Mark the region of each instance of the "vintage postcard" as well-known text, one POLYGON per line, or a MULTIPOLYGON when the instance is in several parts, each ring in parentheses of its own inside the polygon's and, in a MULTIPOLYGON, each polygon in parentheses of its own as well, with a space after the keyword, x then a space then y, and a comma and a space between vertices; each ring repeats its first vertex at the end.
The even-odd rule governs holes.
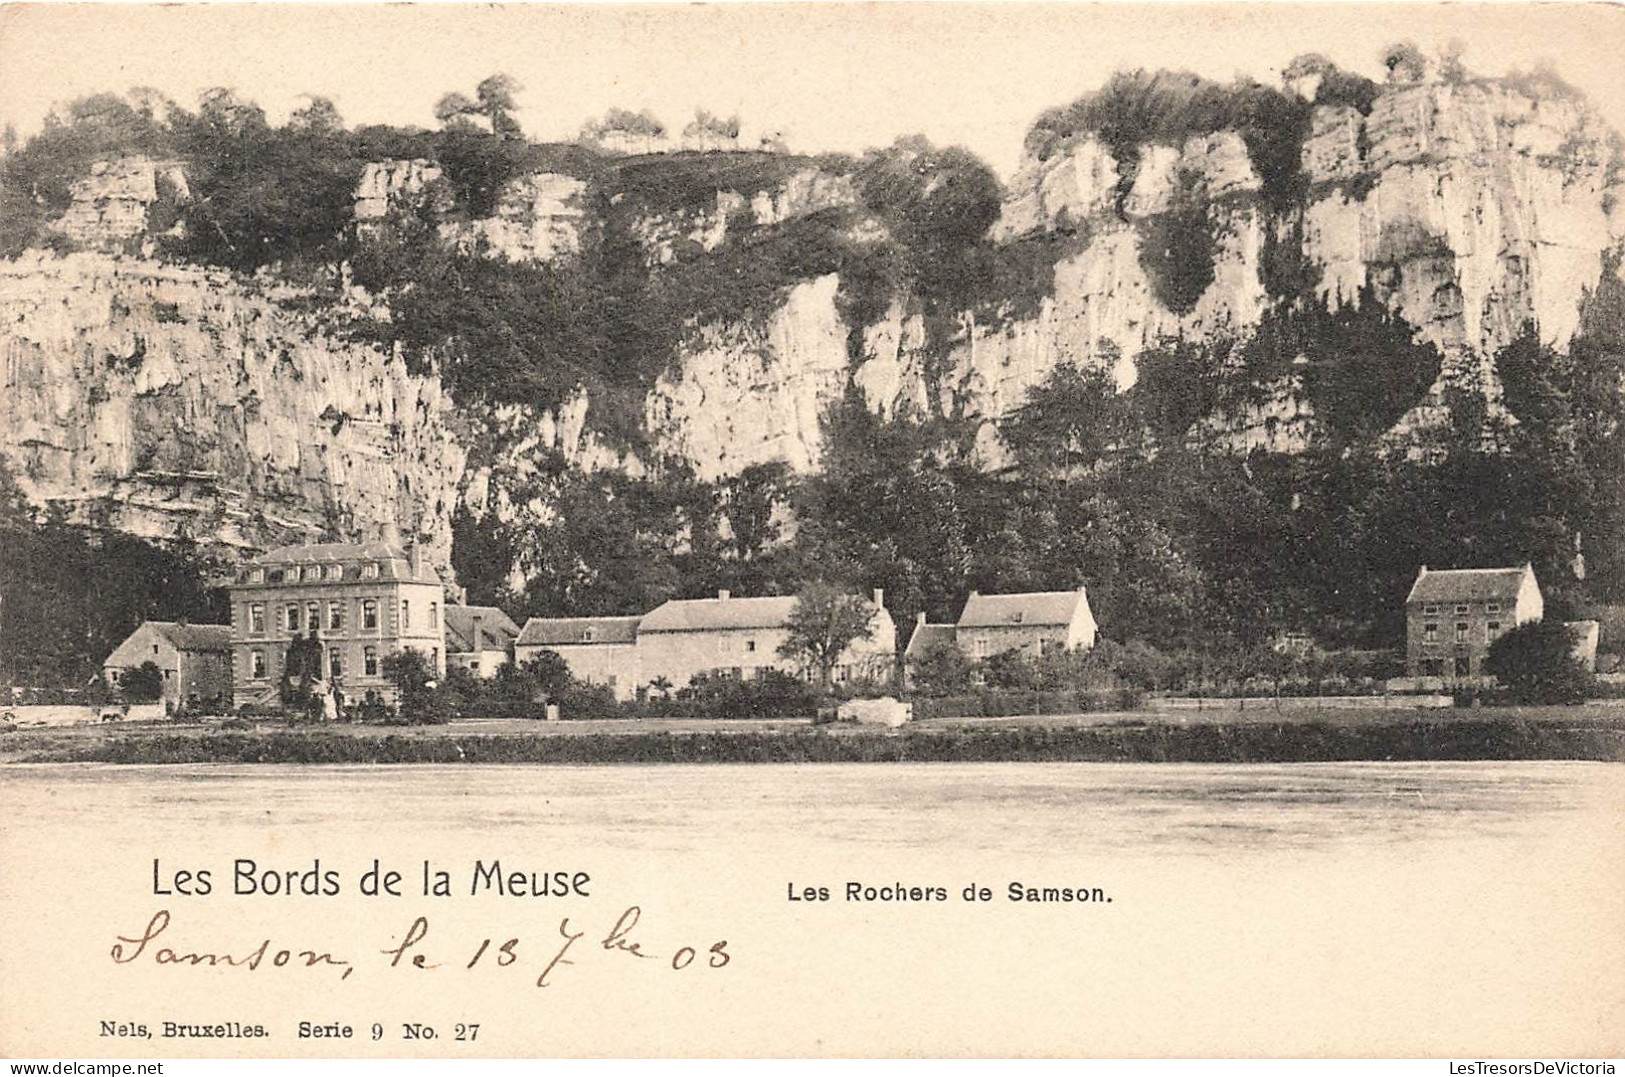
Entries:
POLYGON ((0 9, 0 1056, 31 1059, 922 1056, 1535 1058, 1603 1074, 1625 1047, 1625 131, 1625 13, 1604 4, 3 5, 0 9))

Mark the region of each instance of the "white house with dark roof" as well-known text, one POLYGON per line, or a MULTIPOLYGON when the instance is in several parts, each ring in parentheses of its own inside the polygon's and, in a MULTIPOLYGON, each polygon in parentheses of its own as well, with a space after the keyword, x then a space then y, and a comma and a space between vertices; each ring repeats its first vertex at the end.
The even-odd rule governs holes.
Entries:
POLYGON ((125 674, 149 662, 159 669, 162 679, 161 697, 165 702, 180 705, 194 699, 200 703, 229 703, 231 695, 231 625, 222 625, 148 621, 142 624, 109 655, 102 665, 107 685, 116 688, 125 674))
POLYGON ((1094 646, 1098 629, 1084 587, 1075 590, 988 595, 972 591, 954 627, 955 641, 969 659, 979 661, 1002 653, 1017 651, 1031 658, 1058 651, 1087 650, 1094 646))
MULTIPOLYGON (((640 674, 645 684, 662 677, 675 688, 685 686, 697 673, 717 671, 740 679, 750 679, 769 668, 800 676, 807 672, 795 662, 779 654, 779 648, 788 640, 790 620, 798 599, 794 596, 735 598, 725 589, 714 599, 670 600, 643 617, 636 632, 640 674)), ((877 589, 870 600, 875 613, 870 637, 854 641, 841 656, 832 673, 836 683, 862 678, 890 677, 895 659, 895 626, 884 605, 884 593, 877 589)))
POLYGON ((520 634, 520 627, 500 608, 489 606, 447 605, 444 610, 444 628, 447 668, 463 668, 481 678, 494 678, 498 669, 511 661, 516 639, 520 634))
POLYGON ((619 700, 631 700, 646 683, 640 675, 640 658, 637 647, 640 616, 613 616, 609 617, 530 618, 517 638, 514 647, 514 661, 522 666, 533 660, 544 650, 554 652, 566 661, 573 676, 579 680, 608 686, 619 700))
POLYGON ((1431 570, 1423 564, 1407 598, 1407 672, 1410 677, 1462 678, 1482 676, 1481 666, 1494 640, 1513 626, 1542 619, 1544 604, 1531 564, 1514 568, 1431 570))

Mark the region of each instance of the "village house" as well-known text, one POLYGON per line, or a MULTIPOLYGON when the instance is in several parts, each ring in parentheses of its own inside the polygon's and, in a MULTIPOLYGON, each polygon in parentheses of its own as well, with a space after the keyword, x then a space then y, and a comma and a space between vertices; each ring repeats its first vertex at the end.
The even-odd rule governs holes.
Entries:
POLYGON ((552 651, 565 660, 572 676, 578 680, 609 687, 617 700, 635 699, 641 686, 637 645, 640 616, 613 616, 608 617, 550 618, 529 618, 515 644, 515 662, 522 666, 532 661, 543 651, 552 651))
POLYGON ((1051 653, 1093 648, 1098 629, 1084 587, 1075 590, 988 595, 972 591, 954 627, 955 642, 971 661, 981 661, 992 656, 1014 651, 1032 659, 1051 653))
POLYGON ((913 688, 912 671, 918 662, 938 647, 954 645, 956 640, 955 624, 951 623, 928 623, 925 612, 918 613, 915 627, 911 634, 904 653, 904 687, 913 688))
POLYGON ((234 706, 275 701, 290 644, 295 638, 317 638, 323 644, 323 677, 351 702, 369 698, 393 704, 398 693, 382 672, 384 658, 408 647, 422 652, 435 676, 444 675, 443 584, 415 547, 405 548, 391 528, 380 541, 365 543, 327 543, 280 547, 242 566, 231 588, 234 706))
POLYGON ((1514 626, 1542 619, 1544 604, 1532 567, 1529 563, 1516 568, 1432 570, 1423 564, 1407 598, 1407 673, 1410 678, 1440 678, 1447 680, 1483 677, 1482 665, 1494 640, 1514 626))
POLYGON ((231 646, 231 626, 149 621, 141 625, 108 656, 103 665, 103 675, 109 687, 118 688, 124 675, 150 662, 159 670, 162 678, 161 699, 172 709, 192 703, 204 704, 228 702, 232 692, 231 646))
MULTIPOLYGON (((725 589, 714 599, 670 600, 643 617, 636 630, 639 674, 645 684, 661 677, 674 688, 684 687, 699 673, 713 672, 738 679, 751 679, 770 668, 802 677, 810 672, 778 651, 789 638, 789 623, 798 601, 795 595, 736 599, 725 589)), ((875 613, 870 636, 854 641, 839 658, 832 673, 836 684, 859 679, 890 678, 895 662, 895 626, 884 606, 884 593, 877 589, 870 600, 875 613)))
POLYGON ((482 679, 493 678, 500 667, 508 664, 512 659, 516 639, 521 630, 503 610, 492 606, 447 605, 444 609, 444 631, 447 669, 463 669, 482 679))

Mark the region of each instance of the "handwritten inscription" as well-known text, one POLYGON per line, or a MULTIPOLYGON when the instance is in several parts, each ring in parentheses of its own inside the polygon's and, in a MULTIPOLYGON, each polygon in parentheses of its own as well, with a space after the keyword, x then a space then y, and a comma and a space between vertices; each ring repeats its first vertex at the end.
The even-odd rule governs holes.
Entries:
MULTIPOLYGON (((472 944, 433 937, 428 917, 416 916, 399 937, 391 937, 389 945, 366 953, 366 962, 388 970, 484 969, 527 968, 533 970, 535 987, 552 987, 564 967, 574 965, 587 954, 602 954, 679 972, 696 965, 713 969, 725 968, 733 961, 726 939, 669 947, 640 936, 641 907, 629 906, 600 937, 587 923, 575 927, 570 916, 560 919, 555 932, 536 939, 485 937, 472 944)), ((233 946, 177 942, 171 912, 160 908, 138 934, 118 935, 109 955, 117 965, 150 964, 168 968, 232 968, 255 974, 264 970, 325 971, 347 981, 359 966, 354 960, 330 950, 266 938, 233 946)))

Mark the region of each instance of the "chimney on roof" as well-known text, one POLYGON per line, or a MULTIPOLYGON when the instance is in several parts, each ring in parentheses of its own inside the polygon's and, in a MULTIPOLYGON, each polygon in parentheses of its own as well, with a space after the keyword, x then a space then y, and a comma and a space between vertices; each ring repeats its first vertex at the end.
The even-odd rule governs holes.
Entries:
POLYGON ((1425 563, 1420 565, 1418 574, 1418 578, 1426 575, 1428 571, 1428 567, 1425 563))
POLYGON ((726 589, 719 589, 717 594, 718 600, 727 601, 731 596, 730 590, 726 589))
POLYGON ((917 613, 917 626, 923 627, 926 623, 926 612, 922 610, 917 613))
POLYGON ((414 540, 407 548, 408 558, 413 578, 421 578, 424 574, 424 569, 420 545, 414 540))
POLYGON ((979 597, 979 591, 974 589, 969 592, 969 598, 974 598, 979 597))
POLYGON ((471 614, 472 649, 477 655, 482 649, 482 614, 471 614))
POLYGON ((884 588, 873 588, 872 598, 874 606, 878 609, 884 609, 884 588))
POLYGON ((401 533, 396 523, 392 520, 383 524, 380 529, 380 540, 385 544, 399 548, 402 544, 401 533))

